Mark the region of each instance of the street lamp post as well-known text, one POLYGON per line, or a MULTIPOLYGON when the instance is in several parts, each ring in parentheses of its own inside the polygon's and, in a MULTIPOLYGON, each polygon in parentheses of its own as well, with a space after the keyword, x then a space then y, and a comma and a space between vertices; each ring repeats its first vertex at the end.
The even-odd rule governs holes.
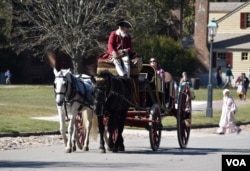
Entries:
POLYGON ((212 77, 212 60, 213 48, 213 44, 214 38, 216 35, 218 27, 218 25, 215 19, 213 19, 208 23, 207 27, 208 29, 208 33, 211 39, 210 40, 210 52, 209 69, 209 79, 207 89, 208 91, 207 100, 206 117, 213 117, 213 111, 212 104, 213 94, 212 77))

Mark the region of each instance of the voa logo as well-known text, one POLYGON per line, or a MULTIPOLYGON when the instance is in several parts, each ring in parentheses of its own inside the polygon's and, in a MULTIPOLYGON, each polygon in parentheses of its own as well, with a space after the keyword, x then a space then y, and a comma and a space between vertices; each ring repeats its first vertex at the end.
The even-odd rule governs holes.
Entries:
POLYGON ((246 167, 247 166, 245 160, 243 159, 226 159, 227 166, 230 166, 228 167, 233 166, 239 167, 240 166, 245 166, 246 167))

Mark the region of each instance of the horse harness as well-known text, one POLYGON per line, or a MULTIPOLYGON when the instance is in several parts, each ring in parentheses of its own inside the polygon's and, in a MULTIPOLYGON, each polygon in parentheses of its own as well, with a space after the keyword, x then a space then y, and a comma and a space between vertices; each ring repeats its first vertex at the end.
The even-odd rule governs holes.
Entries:
MULTIPOLYGON (((63 78, 65 82, 66 88, 64 92, 56 92, 56 86, 54 83, 54 87, 55 95, 60 95, 60 94, 65 96, 64 101, 65 103, 63 104, 77 102, 81 104, 82 104, 79 110, 84 106, 86 106, 92 109, 92 102, 87 97, 87 89, 85 83, 79 78, 77 78, 72 75, 70 75, 71 79, 71 83, 69 80, 67 80, 66 76, 62 75, 58 75, 60 76, 56 76, 56 78, 63 78), (80 85, 77 83, 81 83, 83 86, 85 94, 84 92, 84 94, 81 92, 80 85), (77 94, 82 98, 74 99, 77 94)), ((84 77, 83 79, 85 79, 84 77)))

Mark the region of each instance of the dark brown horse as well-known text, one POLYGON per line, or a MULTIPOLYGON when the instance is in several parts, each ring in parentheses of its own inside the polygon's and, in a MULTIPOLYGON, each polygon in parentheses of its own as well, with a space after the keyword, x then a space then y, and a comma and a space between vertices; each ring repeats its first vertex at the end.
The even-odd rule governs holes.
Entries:
POLYGON ((100 134, 100 152, 104 153, 106 152, 104 139, 105 127, 107 126, 109 136, 107 144, 110 151, 116 152, 121 151, 125 151, 122 134, 124 127, 127 112, 130 106, 128 102, 132 100, 133 91, 132 88, 132 83, 130 79, 122 77, 114 76, 108 71, 102 71, 96 78, 96 86, 94 89, 94 94, 95 98, 94 105, 94 109, 98 118, 98 122, 100 134), (107 120, 107 122, 104 121, 107 120))

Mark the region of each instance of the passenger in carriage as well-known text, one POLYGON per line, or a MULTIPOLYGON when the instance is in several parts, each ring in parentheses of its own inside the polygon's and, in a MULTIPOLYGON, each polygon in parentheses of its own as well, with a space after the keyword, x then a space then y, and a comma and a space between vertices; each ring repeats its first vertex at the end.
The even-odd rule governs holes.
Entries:
POLYGON ((165 71, 160 67, 159 63, 156 58, 153 57, 149 59, 151 60, 149 61, 151 66, 154 67, 157 72, 158 75, 164 80, 165 80, 165 71))
POLYGON ((123 20, 119 20, 117 24, 118 25, 118 29, 114 31, 112 31, 109 37, 108 44, 108 52, 109 56, 108 57, 114 64, 119 76, 124 76, 129 77, 130 75, 130 59, 129 54, 131 53, 132 47, 132 42, 131 37, 128 33, 129 29, 132 28, 132 24, 131 23, 127 21, 122 19, 123 20))

